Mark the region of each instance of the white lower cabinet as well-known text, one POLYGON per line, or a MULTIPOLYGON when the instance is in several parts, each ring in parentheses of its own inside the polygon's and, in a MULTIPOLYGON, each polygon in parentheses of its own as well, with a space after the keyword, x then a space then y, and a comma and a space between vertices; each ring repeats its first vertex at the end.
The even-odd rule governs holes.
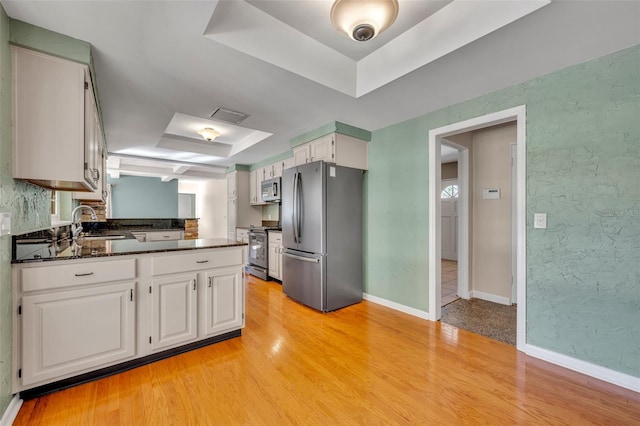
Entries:
POLYGON ((153 351, 171 347, 197 339, 197 273, 175 275, 152 280, 150 292, 152 300, 151 306, 152 318, 152 334, 149 339, 153 351))
POLYGON ((244 313, 242 309, 243 303, 243 278, 241 270, 237 268, 224 268, 204 272, 207 285, 204 313, 201 317, 205 320, 204 327, 204 334, 208 337, 241 327, 244 319, 244 313))
POLYGON ((280 232, 269 231, 268 246, 268 275, 273 278, 280 280, 282 280, 283 261, 282 249, 283 251, 282 240, 282 233, 280 232))
POLYGON ((146 236, 145 240, 146 242, 169 241, 175 241, 184 239, 184 231, 162 231, 146 232, 146 236))
POLYGON ((98 367, 130 358, 135 354, 135 320, 136 304, 134 300, 135 286, 134 281, 116 284, 88 286, 81 289, 46 293, 23 297, 21 306, 22 320, 22 358, 21 381, 24 386, 56 378, 92 367, 98 367))
POLYGON ((160 252, 110 258, 87 259, 15 264, 12 269, 14 285, 13 350, 13 393, 23 391, 136 359, 244 328, 244 302, 243 245, 173 252, 160 252))

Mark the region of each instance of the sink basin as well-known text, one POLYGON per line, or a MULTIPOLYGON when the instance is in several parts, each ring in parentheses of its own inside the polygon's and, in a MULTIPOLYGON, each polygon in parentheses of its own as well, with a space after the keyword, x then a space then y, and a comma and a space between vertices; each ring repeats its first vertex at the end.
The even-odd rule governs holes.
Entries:
POLYGON ((103 236, 87 236, 81 237, 81 240, 86 241, 92 241, 111 240, 119 240, 124 239, 127 237, 123 235, 105 235, 103 236))

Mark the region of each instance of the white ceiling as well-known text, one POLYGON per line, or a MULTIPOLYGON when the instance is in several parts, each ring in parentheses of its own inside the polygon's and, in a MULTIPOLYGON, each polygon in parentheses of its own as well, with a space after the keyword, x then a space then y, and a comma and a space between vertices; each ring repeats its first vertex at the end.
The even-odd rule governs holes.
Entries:
MULTIPOLYGON (((251 7, 257 15, 267 14, 296 33, 305 30, 307 38, 358 63, 398 39, 447 8, 447 2, 400 1, 400 15, 395 25, 363 47, 334 31, 327 16, 331 1, 252 1, 250 5, 240 0, 220 2, 192 1, 2 1, 8 16, 91 43, 109 152, 181 161, 183 171, 191 162, 224 167, 234 163, 250 164, 281 153, 290 148, 289 141, 295 136, 336 120, 372 131, 462 101, 640 43, 640 1, 556 1, 453 50, 356 98, 214 40, 211 24, 234 10, 232 6, 251 7), (240 126, 273 135, 227 158, 196 150, 205 145, 195 136, 192 142, 178 131, 166 133, 176 113, 206 120, 217 105, 251 115, 240 126), (176 139, 191 144, 183 150, 171 144, 176 139)), ((394 49, 400 62, 412 59, 406 42, 394 49)), ((224 32, 242 34, 255 28, 225 27, 224 32)), ((473 4, 507 5, 515 2, 480 1, 473 4)), ((316 55, 310 53, 299 57, 300 63, 311 62, 316 55)), ((454 26, 448 29, 454 38, 463 29, 454 26)), ((286 53, 276 42, 270 51, 286 53)))

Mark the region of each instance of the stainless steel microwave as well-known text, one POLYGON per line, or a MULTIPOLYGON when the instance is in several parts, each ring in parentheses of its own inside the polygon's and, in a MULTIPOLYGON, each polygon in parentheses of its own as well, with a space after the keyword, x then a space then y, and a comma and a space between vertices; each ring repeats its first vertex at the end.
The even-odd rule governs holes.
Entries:
POLYGON ((261 185, 262 200, 266 202, 281 202, 281 177, 271 178, 273 179, 264 180, 261 185))

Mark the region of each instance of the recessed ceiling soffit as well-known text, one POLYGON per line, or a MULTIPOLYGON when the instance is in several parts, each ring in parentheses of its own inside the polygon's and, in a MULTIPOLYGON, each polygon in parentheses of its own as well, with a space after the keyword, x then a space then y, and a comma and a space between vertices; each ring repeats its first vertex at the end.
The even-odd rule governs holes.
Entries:
POLYGON ((407 29, 394 30, 394 25, 388 30, 390 39, 381 36, 366 43, 376 42, 374 51, 356 50, 340 43, 358 43, 347 38, 335 40, 329 20, 329 12, 333 1, 293 2, 289 1, 273 2, 237 1, 219 1, 204 32, 204 36, 214 41, 353 97, 358 98, 391 82, 527 15, 550 3, 550 0, 532 0, 510 1, 483 0, 473 1, 464 0, 407 2, 401 1, 397 25, 404 20, 407 29), (300 24, 300 14, 285 11, 293 7, 306 8, 316 22, 324 18, 327 23, 306 26, 300 24), (416 15, 423 19, 415 24, 416 15), (406 15, 413 15, 413 21, 406 15))

